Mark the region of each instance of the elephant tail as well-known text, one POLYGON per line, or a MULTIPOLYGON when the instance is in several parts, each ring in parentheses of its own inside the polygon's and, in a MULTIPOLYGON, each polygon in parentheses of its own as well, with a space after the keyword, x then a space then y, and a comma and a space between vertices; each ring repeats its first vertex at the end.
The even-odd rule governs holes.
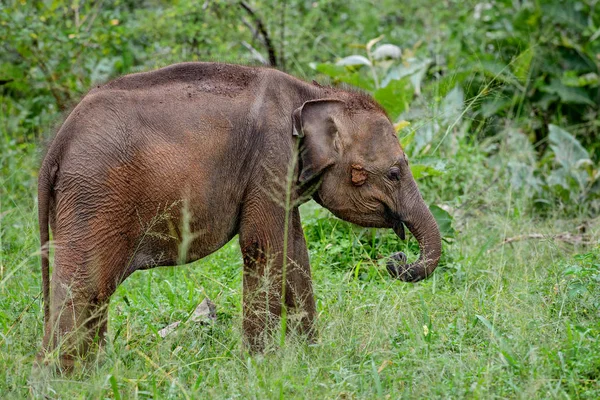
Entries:
POLYGON ((50 167, 46 161, 42 166, 38 180, 38 214, 40 235, 41 257, 42 287, 44 310, 44 322, 46 327, 49 321, 50 315, 50 305, 49 301, 50 293, 49 262, 49 205, 52 188, 53 187, 57 168, 50 167))

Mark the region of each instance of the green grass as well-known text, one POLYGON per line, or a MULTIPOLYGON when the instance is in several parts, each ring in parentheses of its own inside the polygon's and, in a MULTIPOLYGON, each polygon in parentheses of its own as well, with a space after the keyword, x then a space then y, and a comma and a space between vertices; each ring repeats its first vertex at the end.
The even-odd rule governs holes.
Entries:
MULTIPOLYGON (((448 1, 382 1, 374 2, 330 0, 315 2, 250 2, 265 22, 278 51, 285 47, 287 69, 295 75, 328 82, 308 66, 308 62, 331 63, 350 54, 365 54, 364 45, 376 37, 401 47, 407 62, 435 58, 423 80, 423 95, 405 97, 410 107, 407 119, 415 136, 413 144, 405 147, 413 164, 442 161, 444 173, 417 181, 427 203, 446 207, 454 218, 455 238, 445 242, 441 263, 432 278, 414 285, 389 279, 384 257, 400 249, 414 259, 419 249, 414 239, 402 243, 392 232, 359 228, 338 220, 312 202, 302 207, 303 223, 310 253, 318 314, 318 340, 310 346, 289 335, 283 347, 253 356, 242 349, 241 318, 242 261, 236 238, 213 256, 186 266, 136 272, 120 286, 111 301, 107 347, 68 377, 31 370, 43 336, 36 193, 36 177, 42 145, 33 139, 51 131, 61 103, 66 107, 97 82, 122 74, 184 60, 249 61, 251 55, 241 43, 246 40, 264 54, 265 49, 240 22, 249 15, 225 2, 181 2, 82 2, 27 5, 12 0, 0 18, 5 45, 1 47, 0 78, 8 83, 0 86, 0 398, 10 398, 319 398, 569 398, 600 399, 600 219, 591 220, 583 216, 598 214, 597 185, 583 188, 578 180, 550 186, 548 178, 559 169, 547 137, 547 123, 560 125, 578 138, 597 162, 597 101, 590 105, 584 96, 596 96, 593 69, 581 60, 596 60, 598 13, 592 13, 595 2, 499 1, 478 20, 473 15, 482 2, 448 1), (186 322, 163 340, 156 332, 174 321, 184 320, 206 296, 217 304, 217 322, 210 327, 186 322), (579 235, 580 225, 586 224, 587 247, 552 239, 553 234, 579 235), (504 239, 542 233, 546 239, 530 239, 502 245, 504 239), (280 29, 281 5, 287 4, 286 31, 280 29), (77 19, 89 21, 78 31, 77 19)), ((361 71, 369 79, 371 71, 364 67, 361 71)), ((396 107, 397 92, 389 103, 396 107)), ((589 166, 590 177, 598 167, 589 166)))
POLYGON ((16 143, 5 138, 2 143, 0 193, 0 388, 3 398, 41 397, 56 398, 406 398, 600 398, 600 253, 597 222, 591 221, 587 230, 595 245, 579 248, 555 240, 525 240, 502 246, 503 238, 532 233, 574 232, 581 221, 552 218, 541 220, 527 214, 525 195, 512 191, 507 177, 500 178, 492 190, 476 191, 492 181, 493 171, 471 163, 481 152, 477 144, 461 144, 453 157, 450 173, 420 183, 426 198, 455 207, 456 238, 445 246, 440 267, 430 279, 414 285, 391 280, 385 271, 383 256, 400 249, 416 257, 416 242, 403 243, 388 232, 357 228, 338 220, 313 203, 303 206, 304 226, 309 245, 318 310, 318 341, 310 346, 289 336, 284 347, 259 356, 245 353, 241 345, 241 256, 236 240, 208 258, 187 266, 136 272, 117 290, 111 301, 108 342, 104 350, 70 376, 32 373, 32 365, 42 337, 41 281, 35 193, 37 162, 36 145, 16 143), (218 320, 212 327, 185 323, 163 340, 156 332, 173 321, 184 319, 205 296, 217 304, 218 320), (468 205, 458 208, 469 197, 468 205))

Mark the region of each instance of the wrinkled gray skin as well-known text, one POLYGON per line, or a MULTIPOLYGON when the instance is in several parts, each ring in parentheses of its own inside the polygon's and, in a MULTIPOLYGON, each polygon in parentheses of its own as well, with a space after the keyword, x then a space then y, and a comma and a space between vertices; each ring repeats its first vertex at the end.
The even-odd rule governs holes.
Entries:
POLYGON ((102 338, 106 330, 107 304, 117 285, 136 270, 187 263, 209 255, 238 234, 244 261, 243 298, 243 329, 247 346, 261 351, 265 332, 277 321, 282 309, 282 275, 287 171, 301 148, 293 173, 288 230, 285 305, 300 314, 298 329, 312 336, 315 310, 308 255, 297 206, 311 196, 340 218, 362 226, 394 229, 403 238, 405 224, 418 240, 422 252, 416 263, 405 265, 402 254, 392 255, 388 268, 392 275, 406 281, 418 281, 433 273, 441 253, 440 232, 419 192, 393 128, 384 111, 369 96, 307 83, 276 70, 214 63, 181 63, 151 72, 125 76, 90 91, 70 114, 48 150, 39 174, 39 219, 42 245, 46 251, 51 225, 56 255, 50 284, 47 250, 42 258, 45 311, 45 332, 41 357, 60 346, 61 365, 68 369, 76 355, 84 355, 95 337, 102 338))

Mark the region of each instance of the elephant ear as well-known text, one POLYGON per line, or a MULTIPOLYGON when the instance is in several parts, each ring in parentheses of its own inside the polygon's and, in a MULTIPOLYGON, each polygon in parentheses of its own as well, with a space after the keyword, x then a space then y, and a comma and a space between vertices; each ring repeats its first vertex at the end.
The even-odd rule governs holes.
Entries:
POLYGON ((299 177, 300 183, 304 183, 309 181, 320 175, 325 169, 335 163, 337 155, 337 150, 335 144, 336 137, 338 133, 335 121, 335 117, 340 115, 345 110, 345 102, 334 99, 320 99, 305 102, 302 106, 296 109, 293 113, 293 135, 302 138, 302 145, 300 151, 301 170, 299 177))

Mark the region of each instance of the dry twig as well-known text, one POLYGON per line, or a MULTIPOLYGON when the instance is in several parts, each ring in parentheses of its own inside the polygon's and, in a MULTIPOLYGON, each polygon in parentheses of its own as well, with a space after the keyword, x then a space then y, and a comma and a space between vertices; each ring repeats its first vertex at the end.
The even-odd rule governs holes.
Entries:
POLYGON ((588 245, 592 243, 592 241, 586 233, 586 225, 581 225, 576 228, 579 233, 574 234, 566 232, 555 234, 546 234, 534 233, 514 236, 506 238, 500 243, 487 251, 488 254, 507 244, 527 240, 553 240, 575 245, 588 245))

